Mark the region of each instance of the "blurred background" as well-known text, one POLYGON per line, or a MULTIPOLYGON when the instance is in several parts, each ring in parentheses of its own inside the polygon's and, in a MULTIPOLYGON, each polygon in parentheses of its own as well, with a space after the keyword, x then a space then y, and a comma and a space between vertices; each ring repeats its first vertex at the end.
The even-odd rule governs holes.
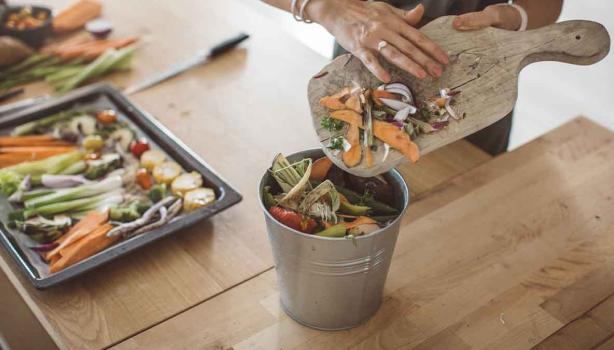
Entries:
MULTIPOLYGON (((614 71, 614 58, 612 54, 597 64, 587 67, 577 66, 554 62, 545 62, 533 64, 525 68, 520 75, 518 97, 510 144, 510 150, 517 147, 579 115, 584 115, 609 128, 614 130, 614 71)), ((288 14, 252 0, 246 0, 245 2, 278 23, 282 29, 290 33, 303 43, 326 58, 332 58, 333 37, 324 29, 316 24, 307 24, 295 22, 288 14)), ((606 26, 610 35, 614 36, 614 2, 601 0, 565 0, 559 21, 578 19, 586 19, 599 22, 606 26)))

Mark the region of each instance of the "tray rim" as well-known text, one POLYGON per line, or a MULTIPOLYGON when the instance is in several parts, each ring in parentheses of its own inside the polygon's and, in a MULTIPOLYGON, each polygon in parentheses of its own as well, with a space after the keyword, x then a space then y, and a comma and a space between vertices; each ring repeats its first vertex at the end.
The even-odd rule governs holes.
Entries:
POLYGON ((84 99, 94 95, 102 95, 107 97, 121 109, 129 113, 124 113, 138 131, 148 136, 174 160, 181 164, 185 168, 201 173, 206 183, 212 184, 219 195, 218 200, 214 204, 197 210, 152 231, 122 241, 82 261, 63 270, 45 277, 40 276, 19 247, 12 242, 11 234, 2 222, 0 225, 0 241, 7 250, 20 269, 37 289, 45 289, 63 283, 106 264, 116 259, 151 243, 163 237, 169 236, 227 209, 241 201, 243 196, 235 189, 206 162, 159 121, 154 117, 107 83, 96 83, 75 90, 64 95, 7 115, 0 118, 0 130, 39 118, 35 116, 43 111, 58 110, 64 109, 66 104, 77 103, 79 99, 84 99))

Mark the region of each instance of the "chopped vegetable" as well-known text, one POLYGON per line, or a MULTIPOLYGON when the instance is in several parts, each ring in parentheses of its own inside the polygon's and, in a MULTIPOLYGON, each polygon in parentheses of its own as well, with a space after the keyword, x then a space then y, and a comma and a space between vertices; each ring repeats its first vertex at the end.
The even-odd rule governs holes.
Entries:
POLYGON ((199 208, 207 206, 215 202, 216 199, 214 190, 210 188, 196 188, 184 194, 183 200, 183 208, 186 212, 190 212, 195 210, 199 208))
POLYGON ((129 150, 131 144, 134 138, 134 134, 131 129, 125 128, 121 128, 116 130, 110 134, 109 139, 116 141, 120 146, 121 146, 122 150, 126 151, 129 150))
POLYGON ((29 135, 42 132, 49 127, 54 124, 60 121, 66 120, 71 118, 76 114, 72 111, 63 111, 53 115, 40 119, 25 123, 13 129, 11 133, 12 136, 18 136, 29 135))
POLYGON ((24 206, 27 208, 35 208, 59 202, 68 201, 88 197, 105 193, 120 189, 122 185, 122 179, 118 176, 112 176, 114 177, 107 178, 99 182, 85 184, 83 185, 71 188, 64 188, 53 191, 53 192, 24 202, 24 206))
POLYGON ((371 209, 370 207, 366 206, 358 205, 350 203, 345 196, 341 195, 340 196, 340 205, 339 210, 343 213, 355 216, 362 216, 367 214, 371 209))
POLYGON ((101 15, 102 9, 102 5, 99 1, 93 0, 79 0, 67 8, 61 11, 53 20, 53 28, 55 32, 63 33, 72 31, 80 28, 89 21, 101 15))
POLYGON ((202 176, 198 173, 193 171, 193 172, 183 174, 178 176, 172 181, 171 186, 171 193, 177 196, 183 197, 186 193, 197 188, 201 187, 203 183, 202 176))
POLYGON ((110 34, 112 30, 112 26, 110 22, 106 20, 102 19, 97 19, 89 21, 85 24, 85 29, 91 34, 95 37, 99 39, 105 39, 110 34))
POLYGON ((89 183, 90 181, 81 175, 61 175, 43 174, 41 177, 41 181, 42 185, 48 188, 65 188, 72 187, 89 183))
POLYGON ((270 186, 265 186, 263 190, 263 201, 266 209, 268 210, 272 207, 277 205, 278 204, 274 197, 273 196, 270 191, 271 191, 270 186))
POLYGON ((60 235, 71 226, 71 221, 70 217, 63 215, 56 215, 51 219, 47 219, 41 216, 39 216, 23 221, 15 221, 15 227, 19 230, 27 234, 38 242, 41 243, 48 243, 52 241, 60 235))
POLYGON ((50 272, 54 273, 89 257, 103 250, 115 242, 119 237, 107 237, 107 233, 111 230, 112 225, 108 223, 100 226, 77 242, 61 250, 61 258, 50 265, 50 272))
POLYGON ((333 164, 331 160, 325 156, 318 159, 313 162, 310 176, 309 180, 324 181, 330 169, 332 168, 333 164))
POLYGON ((152 171, 156 165, 161 164, 166 160, 166 155, 160 151, 156 150, 148 150, 141 155, 140 162, 143 167, 150 171, 152 171))
POLYGON ((167 197, 167 185, 163 183, 161 184, 157 184, 152 187, 148 193, 148 197, 152 200, 152 202, 156 203, 163 199, 163 198, 167 197))
POLYGON ((133 221, 141 217, 142 214, 152 206, 137 200, 133 201, 126 206, 120 207, 114 207, 110 208, 109 212, 109 216, 110 220, 114 221, 123 222, 128 222, 133 221))
POLYGON ((102 110, 97 113, 96 116, 97 121, 104 125, 108 125, 116 123, 118 118, 117 113, 115 110, 111 109, 105 109, 107 110, 102 110))
POLYGON ((362 149, 360 144, 360 140, 359 127, 355 124, 351 124, 347 135, 347 139, 351 146, 349 150, 343 152, 342 158, 344 163, 349 167, 353 167, 357 165, 361 161, 362 153, 362 149))
POLYGON ((327 237, 340 238, 345 236, 347 231, 346 227, 342 224, 339 224, 331 226, 330 227, 315 234, 318 236, 325 237, 327 237))
POLYGON ((101 194, 94 196, 72 200, 57 202, 37 207, 27 208, 23 211, 23 218, 29 218, 36 215, 48 216, 62 213, 73 212, 77 212, 96 209, 98 210, 102 210, 122 202, 124 198, 123 191, 119 190, 117 190, 110 192, 101 194))
POLYGON ((136 181, 140 187, 146 190, 150 189, 153 185, 153 181, 150 174, 149 173, 146 168, 139 168, 136 173, 136 181))
POLYGON ((105 142, 104 141, 100 135, 88 135, 83 139, 82 143, 83 147, 87 150, 91 152, 94 152, 99 150, 104 147, 105 142))
POLYGON ((317 222, 313 219, 303 215, 297 212, 277 206, 274 206, 269 209, 269 212, 274 218, 290 228, 306 233, 312 233, 317 226, 317 222))
POLYGON ((70 127, 72 131, 78 134, 85 135, 90 135, 96 133, 96 120, 92 117, 88 115, 83 115, 72 118, 70 122, 70 127))
POLYGON ((150 148, 148 141, 145 139, 138 139, 140 140, 133 141, 130 147, 130 150, 133 155, 138 158, 145 152, 149 150, 150 148))
POLYGON ((373 131, 375 136, 392 147, 400 151, 405 157, 413 162, 417 161, 419 157, 419 150, 416 144, 412 142, 408 134, 391 124, 376 120, 375 119, 373 126, 374 126, 373 131))
POLYGON ((87 169, 83 175, 88 179, 96 179, 101 177, 107 174, 113 170, 118 168, 121 164, 121 158, 119 154, 113 153, 103 155, 100 159, 94 160, 89 160, 87 163, 87 169))
MULTIPOLYGON (((153 176, 157 183, 162 183, 169 184, 175 180, 179 176, 182 171, 181 166, 175 162, 171 161, 167 161, 157 165, 153 167, 153 176)), ((202 184, 202 180, 199 173, 192 173, 193 178, 195 176, 199 178, 202 184)), ((191 175, 189 174, 184 174, 184 178, 191 178, 186 175, 191 175)), ((176 193, 173 191, 174 194, 178 194, 176 193)), ((201 185, 195 186, 197 187, 201 185)))
POLYGON ((51 260, 55 256, 59 255, 61 249, 77 241, 85 236, 96 228, 105 223, 108 219, 107 212, 92 211, 85 216, 64 235, 59 243, 58 247, 57 247, 46 255, 46 260, 51 260))
POLYGON ((55 138, 49 135, 29 135, 27 136, 0 136, 0 147, 21 147, 28 146, 26 147, 37 146, 69 146, 72 144, 55 138))

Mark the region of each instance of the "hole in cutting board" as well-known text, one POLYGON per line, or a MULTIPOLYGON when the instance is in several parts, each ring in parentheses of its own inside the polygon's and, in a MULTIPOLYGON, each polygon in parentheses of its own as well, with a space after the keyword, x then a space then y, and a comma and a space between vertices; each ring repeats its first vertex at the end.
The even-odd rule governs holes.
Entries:
POLYGON ((580 35, 576 35, 575 38, 576 40, 580 40, 581 38, 581 36, 580 35))

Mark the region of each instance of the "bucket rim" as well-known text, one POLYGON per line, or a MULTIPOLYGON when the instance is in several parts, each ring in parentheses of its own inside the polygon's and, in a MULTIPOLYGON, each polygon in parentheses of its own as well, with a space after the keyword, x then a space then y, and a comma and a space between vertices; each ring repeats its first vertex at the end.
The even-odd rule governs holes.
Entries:
MULTIPOLYGON (((400 184, 404 198, 403 208, 396 218, 386 226, 379 229, 366 235, 350 238, 348 236, 340 237, 324 237, 313 234, 307 234, 284 225, 272 216, 266 208, 263 201, 262 190, 264 187, 264 182, 268 174, 271 167, 267 167, 258 184, 258 188, 257 192, 259 204, 266 217, 283 226, 286 230, 299 235, 305 238, 312 239, 330 241, 341 241, 369 239, 384 232, 390 226, 394 225, 402 219, 410 203, 410 194, 408 186, 400 172, 395 168, 381 174, 387 174, 399 179, 400 184)), ((323 151, 319 148, 312 148, 306 150, 295 152, 286 156, 287 157, 291 157, 302 154, 307 154, 315 152, 320 152, 325 155, 323 151)))

